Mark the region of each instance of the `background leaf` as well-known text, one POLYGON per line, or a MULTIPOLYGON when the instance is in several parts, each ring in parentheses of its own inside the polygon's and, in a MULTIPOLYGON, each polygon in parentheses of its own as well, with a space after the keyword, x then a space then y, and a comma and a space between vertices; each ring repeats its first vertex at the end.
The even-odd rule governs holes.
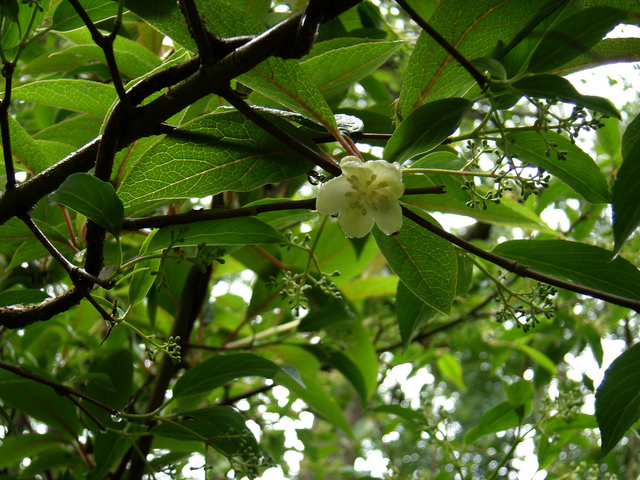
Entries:
POLYGON ((617 25, 625 20, 627 13, 621 10, 606 6, 597 6, 581 10, 559 22, 554 28, 547 32, 533 53, 529 65, 529 71, 537 73, 550 71, 562 66, 579 55, 588 51, 595 45, 611 30, 617 25))
POLYGON ((207 359, 184 373, 178 380, 173 389, 173 398, 187 397, 210 391, 238 378, 249 376, 260 376, 266 378, 273 378, 281 369, 273 362, 257 355, 248 353, 239 353, 230 355, 218 356, 207 359))
POLYGON ((74 438, 81 428, 77 417, 76 406, 67 398, 57 395, 51 387, 25 379, 5 370, 0 370, 0 397, 3 401, 5 406, 10 406, 52 427, 66 437, 74 438))
POLYGON ((428 305, 415 295, 411 291, 403 282, 398 282, 396 298, 396 309, 399 328, 404 350, 408 348, 414 336, 423 325, 436 315, 437 310, 428 305))
MULTIPOLYGON (((63 31, 73 30, 85 26, 84 22, 77 13, 77 12, 69 2, 62 2, 56 9, 53 17, 52 30, 63 31)), ((102 20, 115 16, 118 8, 114 2, 107 0, 83 0, 82 6, 93 22, 96 23, 102 20)))
POLYGON ((579 93, 567 79, 556 75, 545 74, 541 74, 523 78, 513 83, 513 87, 521 91, 526 95, 531 97, 551 99, 558 99, 567 103, 573 103, 577 105, 585 107, 612 117, 620 119, 620 113, 612 103, 608 99, 596 96, 583 95, 579 93))
POLYGON ((44 80, 19 86, 12 90, 12 97, 18 99, 88 114, 98 117, 104 117, 117 97, 115 89, 112 85, 78 79, 57 79, 55 80, 44 80))
POLYGON ((640 123, 640 117, 636 117, 628 127, 622 139, 622 150, 623 162, 618 171, 612 190, 613 225, 615 243, 614 253, 618 252, 626 240, 640 224, 640 143, 639 139, 640 123))
POLYGON ((485 413, 477 426, 472 428, 465 434, 464 439, 465 446, 474 443, 477 439, 490 434, 495 433, 515 427, 521 422, 522 415, 518 415, 516 411, 511 405, 509 401, 505 401, 490 409, 485 413))
POLYGON ((636 344, 628 349, 612 362, 596 392, 595 414, 600 430, 602 439, 601 448, 601 457, 606 456, 616 445, 630 428, 640 417, 640 344, 636 344))

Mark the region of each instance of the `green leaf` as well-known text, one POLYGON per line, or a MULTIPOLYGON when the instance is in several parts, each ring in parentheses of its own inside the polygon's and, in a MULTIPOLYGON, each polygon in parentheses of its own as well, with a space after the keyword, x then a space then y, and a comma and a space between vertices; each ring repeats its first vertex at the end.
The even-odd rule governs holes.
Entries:
POLYGON ((349 39, 339 38, 316 44, 310 54, 310 58, 299 63, 302 69, 325 97, 329 98, 338 94, 354 83, 364 78, 375 71, 384 63, 402 46, 404 42, 368 41, 361 39, 349 39), (313 53, 315 49, 322 49, 322 53, 318 54, 313 53))
POLYGON ((64 467, 71 469, 78 469, 86 466, 85 461, 74 452, 62 450, 63 451, 45 452, 37 458, 33 459, 29 465, 21 471, 19 479, 27 479, 38 478, 38 474, 43 474, 50 471, 64 467))
POLYGON ((257 66, 251 71, 244 74, 237 78, 238 82, 256 91, 287 108, 303 115, 309 119, 322 125, 331 132, 336 131, 337 127, 333 112, 320 92, 301 67, 293 60, 283 60, 276 57, 272 57, 257 66))
POLYGON ((408 407, 403 407, 399 405, 391 404, 393 405, 381 405, 371 409, 371 411, 380 413, 384 413, 393 415, 404 418, 410 422, 415 422, 421 425, 427 424, 427 421, 423 414, 420 412, 408 407))
MULTIPOLYGON (((0 226, 0 251, 10 256, 15 254, 15 250, 24 243, 32 243, 39 244, 43 250, 44 248, 36 238, 29 228, 21 221, 16 218, 14 218, 0 226)), ((60 250, 66 249, 70 252, 67 236, 54 226, 34 218, 36 224, 53 244, 60 250)))
POLYGON ((607 182, 594 160, 587 154, 565 137, 554 132, 545 132, 541 134, 531 131, 513 131, 506 134, 507 146, 501 145, 510 155, 518 158, 522 161, 540 167, 556 177, 590 203, 596 204, 609 202, 609 192, 607 182), (559 153, 565 154, 566 158, 562 159, 558 158, 559 153))
POLYGON ((597 6, 586 9, 580 10, 556 24, 551 30, 547 31, 532 55, 529 64, 529 71, 536 73, 551 71, 560 67, 582 54, 587 52, 593 47, 611 30, 617 25, 625 20, 627 16, 627 12, 607 6, 597 6))
MULTIPOLYGON (((84 393, 92 398, 100 399, 100 402, 116 410, 121 410, 130 400, 133 387, 133 357, 130 349, 126 348, 122 348, 112 352, 97 360, 91 367, 90 373, 107 374, 111 382, 111 385, 106 385, 103 379, 99 377, 89 381, 84 393)), ((104 422, 109 420, 110 414, 102 408, 92 404, 86 403, 85 407, 99 419, 104 422)), ((91 420, 86 420, 90 425, 95 426, 91 420)))
POLYGON ((508 346, 515 349, 520 351, 531 358, 532 360, 546 370, 552 375, 557 376, 558 372, 554 363, 551 359, 544 354, 538 350, 525 344, 516 342, 517 343, 510 343, 508 346))
POLYGON ((535 15, 521 29, 508 44, 498 46, 494 57, 499 59, 506 69, 508 78, 521 74, 525 71, 532 53, 540 43, 545 33, 562 18, 584 7, 581 0, 552 0, 542 5, 538 4, 538 8, 535 15))
POLYGON ((196 52, 197 48, 195 43, 190 34, 183 16, 177 3, 172 0, 125 0, 125 6, 161 33, 171 38, 174 43, 192 52, 196 52))
POLYGON ((403 346, 403 352, 407 350, 416 333, 419 331, 420 327, 426 323, 435 316, 437 310, 431 307, 414 295, 403 282, 398 282, 397 286, 396 303, 396 310, 399 328, 403 346))
POLYGON ((0 293, 0 307, 19 304, 34 304, 39 303, 49 298, 49 295, 43 291, 35 289, 20 289, 18 290, 13 290, 0 293))
MULTIPOLYGON (((62 2, 56 9, 53 18, 51 29, 58 31, 67 31, 86 26, 84 22, 80 17, 70 2, 62 2)), ((111 0, 83 0, 82 6, 93 22, 95 23, 117 15, 118 5, 111 0)))
MULTIPOLYGON (((445 314, 449 315, 456 290, 457 260, 453 246, 449 242, 424 229, 406 218, 398 235, 385 236, 376 226, 373 230, 375 240, 393 271, 414 295, 433 308, 445 314)), ((426 213, 420 211, 419 215, 437 225, 436 221, 426 213)))
POLYGON ((366 400, 370 399, 377 390, 379 370, 379 356, 373 343, 369 330, 360 322, 356 322, 352 324, 343 324, 334 330, 338 337, 336 343, 342 346, 347 355, 353 360, 362 374, 365 383, 366 391, 366 400))
POLYGON ((544 423, 543 429, 546 434, 551 435, 555 433, 563 432, 569 430, 580 430, 597 428, 596 418, 592 415, 588 414, 580 413, 576 415, 568 417, 560 416, 560 418, 556 418, 544 423))
POLYGON ((76 406, 68 399, 59 395, 49 386, 20 377, 6 370, 0 370, 0 397, 3 401, 5 406, 10 406, 59 431, 67 437, 75 438, 80 429, 80 425, 76 411, 76 406))
POLYGON ((199 245, 203 243, 207 245, 247 245, 271 243, 286 243, 285 237, 267 224, 255 218, 249 217, 241 217, 208 221, 161 228, 149 243, 148 252, 153 252, 167 248, 170 244, 174 246, 199 245))
MULTIPOLYGON (((34 5, 25 5, 23 1, 17 10, 10 5, 8 14, 14 17, 17 12, 17 18, 9 19, 12 21, 3 22, 0 41, 2 45, 3 54, 2 58, 11 61, 18 52, 18 45, 24 40, 28 39, 34 31, 42 22, 49 7, 49 0, 41 0, 38 2, 43 8, 38 8, 34 5)), ((6 5, 6 0, 1 3, 6 5)), ((14 1, 9 0, 11 4, 14 1)))
POLYGON ((466 391, 467 389, 463 379, 463 374, 462 367, 458 359, 450 353, 446 353, 437 357, 436 364, 441 374, 455 385, 459 390, 466 391))
POLYGON ((320 291, 313 291, 313 297, 320 296, 319 304, 321 308, 315 308, 311 306, 311 311, 302 318, 298 327, 298 331, 303 332, 314 332, 344 323, 351 323, 357 320, 357 316, 352 305, 348 302, 341 298, 332 298, 320 291))
POLYGON ((317 357, 319 361, 334 368, 344 375, 354 388, 358 394, 363 403, 367 401, 368 397, 367 385, 361 371, 352 359, 346 354, 335 348, 323 345, 301 345, 302 348, 308 351, 317 357))
MULTIPOLYGON (((144 299, 152 286, 156 278, 154 274, 159 270, 161 258, 155 258, 136 263, 130 284, 128 292, 130 307, 133 307, 144 299)), ((160 230, 154 229, 146 238, 140 249, 139 258, 153 252, 153 250, 149 250, 149 246, 155 236, 160 230)))
POLYGON ((517 412, 523 417, 529 414, 532 408, 535 391, 532 382, 517 378, 513 383, 508 383, 507 381, 503 381, 503 387, 508 398, 509 402, 516 412, 517 412))
MULTIPOLYGON (((121 74, 130 78, 138 78, 159 67, 162 65, 162 60, 155 54, 140 44, 121 36, 117 36, 113 46, 114 54, 117 60, 117 64, 118 70, 121 74)), ((66 33, 61 36, 76 44, 67 48, 60 53, 63 55, 71 54, 85 57, 96 60, 106 66, 107 64, 102 48, 94 44, 90 32, 86 29, 81 29, 66 33)), ((58 55, 54 53, 50 56, 54 59, 58 55)))
POLYGON ((606 456, 618 443, 634 423, 640 419, 640 344, 635 344, 615 359, 606 371, 603 380, 596 391, 595 414, 601 433, 601 457, 606 456))
POLYGON ((227 454, 233 455, 241 452, 238 448, 242 444, 242 440, 248 441, 251 449, 258 449, 256 439, 247 427, 242 417, 232 408, 228 406, 215 406, 196 410, 180 412, 180 416, 184 419, 177 424, 173 422, 160 424, 152 429, 152 434, 173 438, 184 441, 202 440, 203 437, 221 449, 227 454), (228 441, 235 437, 234 442, 228 441))
MULTIPOLYGON (((171 135, 161 139, 150 148, 132 165, 119 186, 118 193, 124 204, 128 206, 160 199, 164 200, 200 198, 230 190, 249 191, 269 183, 277 183, 309 171, 312 164, 254 124, 236 111, 228 110, 200 117, 182 126, 171 135)), ((270 117, 271 122, 315 149, 314 144, 299 133, 294 127, 274 117, 270 117)))
POLYGON ((77 149, 88 143, 96 137, 100 132, 102 124, 102 119, 86 114, 82 114, 69 117, 59 122, 42 129, 32 136, 35 140, 56 141, 69 145, 77 149))
POLYGON ((50 199, 66 206, 87 217, 115 236, 119 236, 124 218, 124 208, 112 185, 97 178, 90 174, 81 172, 70 175, 63 183, 58 190, 51 195, 50 199))
MULTIPOLYGON (((469 59, 486 56, 517 35, 520 30, 538 15, 540 8, 540 2, 522 2, 511 0, 496 2, 489 0, 482 0, 471 2, 460 0, 439 2, 436 9, 429 19, 429 24, 444 37, 463 55, 469 59)), ((426 101, 464 95, 472 88, 479 93, 479 89, 469 74, 435 41, 426 32, 422 32, 414 48, 404 76, 398 107, 398 111, 404 119, 415 109, 426 101)))
POLYGON ((16 169, 22 169, 32 174, 39 173, 51 165, 51 162, 47 161, 47 157, 39 145, 11 115, 8 116, 11 149, 11 153, 16 169))
POLYGON ((640 300, 640 270, 624 258, 618 256, 612 260, 612 252, 596 246, 564 240, 513 240, 499 244, 493 249, 493 253, 516 261, 521 264, 546 274, 563 278, 581 285, 636 300, 640 300))
POLYGON ((66 443, 59 435, 49 434, 25 434, 14 437, 5 436, 2 440, 2 447, 0 450, 0 468, 13 467, 18 464, 25 458, 31 458, 38 453, 54 449, 59 450, 61 445, 66 443))
POLYGON ((483 416, 478 426, 472 428, 464 435, 464 444, 469 445, 484 436, 517 427, 520 423, 522 416, 518 414, 509 401, 503 401, 486 412, 483 416))
POLYGON ((19 12, 20 8, 17 0, 2 0, 2 9, 1 11, 3 16, 7 18, 13 22, 19 22, 19 12))
POLYGON ((521 91, 524 95, 532 97, 550 99, 558 99, 564 102, 571 103, 602 113, 615 118, 621 119, 620 113, 614 105, 607 99, 602 97, 583 95, 578 92, 568 79, 555 75, 547 74, 541 74, 523 78, 513 83, 513 87, 521 91))
MULTIPOLYGON (((404 200, 413 205, 429 211, 462 215, 474 218, 484 222, 500 225, 517 226, 536 229, 554 236, 558 233, 551 229, 542 221, 538 215, 522 203, 508 197, 502 197, 500 203, 486 202, 485 208, 471 207, 464 202, 449 194, 441 195, 426 194, 424 195, 403 197, 404 200)), ((403 177, 406 188, 431 186, 435 184, 429 176, 419 177, 415 175, 407 176, 403 177)), ((476 188, 483 195, 487 193, 489 189, 481 187, 476 188)))
POLYGON ((612 191, 613 227, 615 242, 614 254, 618 252, 624 243, 640 224, 640 143, 639 139, 640 125, 640 116, 637 116, 627 128, 622 140, 622 150, 623 162, 618 170, 612 191))
POLYGON ((215 356, 204 361, 187 371, 178 379, 173 389, 173 398, 187 397, 207 392, 224 385, 238 378, 250 376, 258 376, 266 378, 273 378, 281 369, 278 365, 258 355, 247 353, 215 356))
POLYGON ((98 117, 104 118, 117 96, 114 86, 101 83, 78 79, 58 79, 54 80, 42 80, 20 86, 12 90, 12 98, 37 103, 68 110, 85 113, 98 117))
POLYGON ((579 56, 570 62, 553 71, 555 74, 565 75, 586 69, 604 65, 626 62, 636 62, 640 61, 640 38, 605 38, 589 51, 585 54, 579 56))
POLYGON ((384 152, 384 158, 390 162, 397 161, 401 162, 416 155, 427 152, 437 146, 455 131, 471 106, 470 102, 461 98, 448 98, 435 101, 421 106, 412 112, 397 128, 388 142, 384 152))
POLYGON ((131 446, 130 438, 126 434, 139 433, 143 433, 149 429, 143 426, 130 423, 127 426, 127 430, 125 435, 118 434, 115 428, 105 433, 99 433, 95 435, 94 458, 95 456, 96 467, 89 478, 91 480, 104 480, 111 468, 125 456, 127 451, 131 446))
POLYGON ((241 456, 245 467, 251 472, 250 478, 254 478, 257 474, 257 462, 262 454, 253 433, 247 427, 243 418, 233 408, 226 406, 217 406, 181 412, 182 419, 160 424, 151 429, 151 434, 186 441, 203 441, 214 446, 218 450, 228 456, 241 456))
POLYGON ((257 19, 261 19, 265 17, 269 11, 271 6, 271 0, 224 0, 222 1, 228 5, 231 5, 248 13, 257 19))

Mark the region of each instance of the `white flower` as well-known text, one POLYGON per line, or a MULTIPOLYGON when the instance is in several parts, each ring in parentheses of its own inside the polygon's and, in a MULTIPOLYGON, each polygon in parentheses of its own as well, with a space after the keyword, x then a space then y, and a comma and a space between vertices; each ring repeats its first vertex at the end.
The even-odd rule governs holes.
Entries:
POLYGON ((398 164, 392 164, 384 160, 375 160, 364 163, 353 156, 347 156, 340 163, 343 174, 321 185, 318 191, 316 203, 316 208, 319 213, 326 214, 338 214, 338 221, 344 233, 349 237, 362 238, 370 232, 375 222, 383 233, 391 234, 399 230, 402 225, 402 212, 398 200, 404 194, 404 185, 402 181, 402 173, 398 164))

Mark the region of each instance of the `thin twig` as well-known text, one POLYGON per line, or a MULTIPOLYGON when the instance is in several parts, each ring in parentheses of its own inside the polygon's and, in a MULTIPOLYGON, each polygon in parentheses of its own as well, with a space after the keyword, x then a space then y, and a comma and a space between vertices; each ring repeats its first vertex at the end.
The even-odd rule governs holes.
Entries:
POLYGON ((32 232, 39 242, 43 245, 56 261, 58 261, 68 273, 75 285, 86 287, 86 283, 89 283, 90 285, 97 284, 109 289, 112 285, 107 281, 91 274, 74 265, 66 259, 49 240, 46 236, 34 222, 29 215, 25 214, 20 216, 20 218, 32 232))
MULTIPOLYGON (((267 212, 302 209, 314 211, 316 198, 301 200, 289 200, 227 210, 194 210, 184 213, 172 215, 164 215, 135 218, 124 218, 123 229, 127 231, 134 231, 151 228, 160 228, 170 226, 207 221, 258 215, 267 212)), ((437 185, 435 186, 405 189, 404 195, 446 194, 445 185, 437 185)))
MULTIPOLYGON (((69 0, 69 1, 87 27, 92 36, 92 40, 103 50, 109 71, 115 88, 119 98, 128 114, 132 115, 135 113, 135 109, 124 88, 113 50, 113 44, 120 26, 118 18, 114 24, 114 28, 110 35, 105 35, 100 32, 78 0, 69 0)), ((119 18, 121 15, 121 8, 119 5, 119 18)))
POLYGON ((241 113, 258 126, 288 146, 328 172, 334 175, 340 175, 341 171, 337 162, 331 157, 323 152, 315 150, 311 148, 278 127, 255 110, 230 88, 226 88, 218 93, 241 113))
POLYGON ((456 236, 431 223, 417 214, 402 205, 403 215, 419 225, 453 244, 510 272, 522 277, 529 278, 560 288, 584 295, 600 299, 607 302, 629 308, 640 313, 640 301, 611 294, 606 292, 559 279, 531 269, 527 266, 500 256, 483 249, 456 236))
POLYGON ((72 395, 93 404, 102 409, 112 414, 117 414, 118 411, 106 405, 101 402, 71 388, 71 387, 58 383, 29 370, 25 367, 21 365, 14 365, 0 360, 0 368, 11 372, 17 375, 47 386, 51 387, 58 395, 68 397, 72 395))

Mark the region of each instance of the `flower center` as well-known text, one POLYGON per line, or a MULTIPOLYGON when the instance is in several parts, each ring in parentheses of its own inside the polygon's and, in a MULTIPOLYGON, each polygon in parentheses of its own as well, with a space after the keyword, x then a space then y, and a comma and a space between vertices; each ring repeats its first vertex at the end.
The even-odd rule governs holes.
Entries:
POLYGON ((388 182, 384 181, 380 181, 376 183, 377 174, 371 174, 370 178, 364 181, 356 175, 347 176, 347 180, 350 184, 352 190, 345 193, 350 199, 349 207, 361 211, 362 215, 366 215, 369 207, 376 211, 378 210, 378 205, 387 200, 388 198, 381 190, 388 186, 388 182))

